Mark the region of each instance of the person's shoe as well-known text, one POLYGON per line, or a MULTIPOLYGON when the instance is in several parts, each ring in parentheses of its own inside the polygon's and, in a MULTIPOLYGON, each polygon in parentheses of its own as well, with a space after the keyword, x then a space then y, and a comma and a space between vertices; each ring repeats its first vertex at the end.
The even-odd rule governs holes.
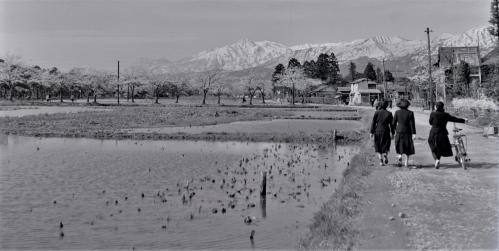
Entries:
POLYGON ((440 160, 436 160, 435 163, 434 167, 435 165, 435 169, 439 169, 440 160))
POLYGON ((384 162, 382 161, 380 161, 380 166, 385 166, 384 162))
POLYGON ((387 155, 384 155, 384 164, 388 164, 388 160, 387 155))

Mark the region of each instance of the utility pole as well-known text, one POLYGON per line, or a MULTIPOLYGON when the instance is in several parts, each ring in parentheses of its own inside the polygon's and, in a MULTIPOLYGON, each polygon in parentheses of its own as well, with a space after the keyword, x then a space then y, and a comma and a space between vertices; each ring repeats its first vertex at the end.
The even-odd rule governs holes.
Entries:
POLYGON ((425 33, 427 33, 428 53, 428 71, 429 77, 428 75, 429 86, 430 106, 431 111, 435 110, 434 109, 434 100, 433 85, 431 69, 432 68, 431 59, 431 55, 430 36, 430 32, 433 32, 428 26, 425 31, 425 33))
POLYGON ((383 58, 382 61, 382 65, 383 71, 382 75, 383 79, 384 91, 384 99, 386 102, 387 98, 387 86, 385 72, 385 58, 383 58))
POLYGON ((117 102, 119 106, 120 103, 120 87, 119 82, 120 66, 120 62, 118 59, 117 66, 117 102))

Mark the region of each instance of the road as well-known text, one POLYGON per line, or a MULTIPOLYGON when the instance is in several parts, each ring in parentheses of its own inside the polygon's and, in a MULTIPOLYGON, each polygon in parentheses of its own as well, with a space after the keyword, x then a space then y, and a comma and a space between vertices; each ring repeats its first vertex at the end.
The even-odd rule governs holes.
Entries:
MULTIPOLYGON (((458 124, 468 136, 468 152, 471 159, 468 170, 461 170, 453 158, 443 158, 440 170, 433 169, 433 160, 426 140, 430 129, 428 122, 429 113, 416 111, 415 115, 417 136, 415 142, 416 154, 410 164, 417 165, 418 169, 399 168, 392 164, 384 167, 376 166, 375 171, 366 179, 366 190, 363 196, 365 203, 355 224, 359 231, 359 248, 380 249, 497 249, 498 232, 497 187, 499 166, 498 151, 499 139, 482 137, 483 130, 466 125, 458 124)), ((395 153, 390 154, 390 163, 395 163, 395 153)), ((452 129, 453 124, 451 122, 448 129, 452 129)))

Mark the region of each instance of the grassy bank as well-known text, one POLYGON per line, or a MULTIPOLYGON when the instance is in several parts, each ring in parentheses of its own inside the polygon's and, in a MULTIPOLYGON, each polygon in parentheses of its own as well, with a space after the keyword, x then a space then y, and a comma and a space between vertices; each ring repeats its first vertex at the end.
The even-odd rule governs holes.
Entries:
POLYGON ((365 181, 374 168, 376 157, 368 143, 367 130, 371 117, 372 112, 367 110, 360 110, 364 127, 359 134, 359 141, 363 146, 360 151, 360 153, 353 157, 343 174, 343 179, 339 187, 331 197, 314 216, 308 234, 300 240, 299 247, 302 249, 352 249, 355 243, 356 237, 358 233, 353 225, 353 221, 360 212, 359 210, 363 203, 364 203, 362 193, 365 189, 365 181))
POLYGON ((367 149, 363 148, 360 153, 351 160, 349 167, 345 170, 342 183, 332 196, 329 201, 322 206, 320 211, 315 214, 308 235, 303 238, 300 242, 300 248, 309 249, 350 249, 354 246, 357 233, 356 229, 352 226, 352 222, 355 216, 359 214, 359 209, 362 203, 362 192, 364 189, 364 180, 371 172, 373 167, 374 155, 368 153, 367 149))

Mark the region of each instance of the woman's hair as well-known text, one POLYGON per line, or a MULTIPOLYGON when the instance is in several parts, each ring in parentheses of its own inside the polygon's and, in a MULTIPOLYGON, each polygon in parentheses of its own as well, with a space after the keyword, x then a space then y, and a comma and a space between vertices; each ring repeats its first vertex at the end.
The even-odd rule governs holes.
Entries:
POLYGON ((387 101, 383 101, 382 103, 381 101, 379 105, 380 109, 382 109, 386 110, 389 105, 389 102, 387 101))
POLYGON ((398 107, 403 109, 407 109, 410 105, 410 102, 406 99, 401 99, 397 104, 398 107))
POLYGON ((440 101, 436 103, 436 110, 438 111, 442 111, 443 113, 444 109, 444 103, 440 101))

